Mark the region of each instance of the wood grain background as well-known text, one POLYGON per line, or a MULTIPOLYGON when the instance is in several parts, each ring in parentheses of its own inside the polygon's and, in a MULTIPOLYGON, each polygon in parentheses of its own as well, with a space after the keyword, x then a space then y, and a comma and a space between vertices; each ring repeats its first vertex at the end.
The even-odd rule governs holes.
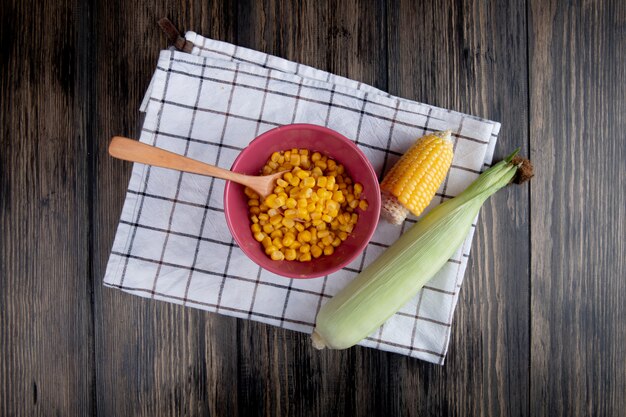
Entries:
POLYGON ((406 416, 623 416, 626 411, 626 169, 626 3, 620 0, 572 1, 541 0, 421 2, 405 0, 367 1, 152 1, 6 0, 0 9, 0 416, 158 416, 162 415, 261 416, 401 415, 406 416), (138 107, 159 53, 168 44, 155 22, 165 15, 180 28, 284 57, 368 83, 397 95, 503 122, 496 157, 519 145, 535 164, 537 175, 529 185, 505 189, 490 200, 482 212, 465 281, 458 305, 446 366, 441 367, 393 354, 358 347, 340 352, 313 352, 307 335, 136 297, 101 286, 131 167, 107 156, 106 147, 112 134, 135 136, 140 121, 138 107))

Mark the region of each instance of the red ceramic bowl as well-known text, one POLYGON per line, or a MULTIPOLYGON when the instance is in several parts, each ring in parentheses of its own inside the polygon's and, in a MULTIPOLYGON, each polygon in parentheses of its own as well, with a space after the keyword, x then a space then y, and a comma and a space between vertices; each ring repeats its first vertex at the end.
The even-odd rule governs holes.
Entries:
POLYGON ((247 256, 263 268, 276 274, 292 278, 313 278, 327 275, 340 269, 349 263, 362 252, 371 238, 378 223, 381 203, 379 186, 376 174, 367 158, 354 143, 335 131, 319 126, 307 124, 292 124, 273 129, 255 139, 242 151, 233 164, 231 170, 252 175, 259 175, 262 167, 273 152, 295 148, 307 149, 325 154, 344 166, 350 177, 364 186, 363 196, 367 199, 369 206, 365 212, 359 211, 359 219, 351 235, 329 256, 322 256, 309 262, 285 261, 273 261, 264 253, 262 245, 254 239, 250 227, 247 199, 241 185, 231 182, 225 183, 224 204, 226 218, 229 229, 238 245, 247 256))

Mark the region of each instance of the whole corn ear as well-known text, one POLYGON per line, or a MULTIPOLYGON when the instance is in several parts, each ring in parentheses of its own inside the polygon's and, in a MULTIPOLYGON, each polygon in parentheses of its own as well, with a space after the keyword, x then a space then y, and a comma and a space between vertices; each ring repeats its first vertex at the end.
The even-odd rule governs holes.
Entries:
POLYGON ((401 224, 410 212, 417 216, 429 205, 439 187, 444 180, 452 162, 453 156, 453 145, 450 130, 426 135, 417 140, 397 162, 387 174, 381 183, 382 203, 381 213, 385 219, 394 224, 401 224))
POLYGON ((372 333, 416 294, 441 268, 452 256, 465 239, 480 208, 486 199, 512 180, 522 163, 513 161, 514 153, 482 174, 462 193, 436 207, 427 214, 343 289, 320 309, 312 336, 313 345, 319 349, 325 348, 340 349, 351 347, 372 333))

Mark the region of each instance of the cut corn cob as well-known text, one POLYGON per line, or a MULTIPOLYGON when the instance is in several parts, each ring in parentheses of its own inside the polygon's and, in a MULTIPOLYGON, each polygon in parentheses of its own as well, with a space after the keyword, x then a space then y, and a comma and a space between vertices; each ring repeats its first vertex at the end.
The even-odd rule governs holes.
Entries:
POLYGON ((453 146, 449 130, 426 135, 417 140, 411 147, 398 161, 387 174, 381 184, 382 202, 381 212, 384 218, 393 224, 401 224, 406 218, 410 210, 416 216, 420 215, 434 197, 437 190, 443 181, 451 165, 453 156, 453 146))

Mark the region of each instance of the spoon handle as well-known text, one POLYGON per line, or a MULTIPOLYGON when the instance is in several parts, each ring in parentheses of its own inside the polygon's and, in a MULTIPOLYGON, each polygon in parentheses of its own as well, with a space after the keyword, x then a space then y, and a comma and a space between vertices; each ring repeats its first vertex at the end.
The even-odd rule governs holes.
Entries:
POLYGON ((237 173, 208 164, 156 147, 142 143, 136 140, 118 136, 114 136, 109 146, 109 154, 116 158, 128 161, 135 162, 186 172, 215 177, 247 185, 251 177, 247 175, 237 173))

